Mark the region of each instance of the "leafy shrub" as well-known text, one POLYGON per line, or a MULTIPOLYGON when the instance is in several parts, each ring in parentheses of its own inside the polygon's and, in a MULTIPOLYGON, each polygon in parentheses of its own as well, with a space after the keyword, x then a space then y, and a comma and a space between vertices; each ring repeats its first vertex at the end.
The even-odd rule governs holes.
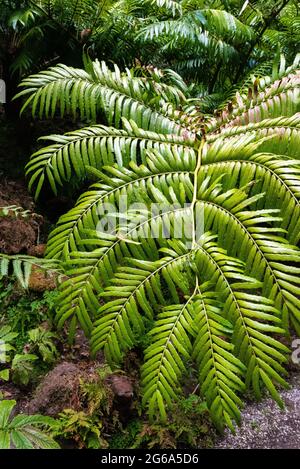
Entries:
POLYGON ((25 386, 29 384, 34 367, 33 362, 39 358, 33 354, 16 354, 13 359, 11 365, 12 375, 12 379, 15 384, 25 386))
POLYGON ((18 333, 14 332, 12 332, 11 327, 7 325, 0 327, 0 363, 6 363, 10 361, 10 355, 6 353, 14 350, 14 346, 11 344, 18 335, 18 333))
POLYGON ((14 344, 17 350, 21 352, 28 339, 28 330, 35 328, 42 322, 47 321, 51 323, 55 302, 57 295, 57 291, 47 291, 42 294, 29 291, 25 291, 21 288, 16 288, 16 284, 13 278, 11 279, 7 278, 0 280, 0 315, 1 321, 10 326, 13 332, 18 334, 14 344))
POLYGON ((52 339, 57 339, 57 335, 50 331, 46 330, 42 327, 37 328, 33 329, 28 332, 29 339, 31 346, 33 352, 37 351, 41 356, 43 360, 48 363, 52 363, 56 361, 58 353, 56 346, 52 339))
POLYGON ((30 187, 38 198, 46 180, 55 193, 72 179, 80 185, 90 174, 99 181, 78 199, 73 209, 61 217, 48 242, 47 257, 64 260, 69 278, 62 285, 58 302, 57 323, 61 327, 68 321, 73 331, 78 321, 90 339, 93 354, 102 348, 111 366, 119 366, 126 352, 147 332, 152 343, 147 347, 141 372, 144 403, 152 420, 166 421, 168 411, 180 397, 183 379, 192 361, 196 364, 201 393, 206 400, 213 421, 220 430, 240 420, 241 395, 250 387, 259 399, 264 389, 282 406, 276 385, 286 386, 284 365, 289 350, 279 338, 287 334, 290 326, 300 333, 299 298, 300 251, 296 246, 300 239, 299 92, 298 56, 293 65, 286 69, 283 62, 278 70, 274 68, 273 76, 254 80, 250 87, 243 87, 226 107, 212 116, 204 116, 185 95, 186 85, 177 74, 169 70, 159 73, 155 70, 146 77, 134 76, 133 70, 121 73, 116 65, 112 72, 104 62, 86 60, 85 70, 59 65, 23 80, 20 95, 27 97, 23 110, 31 105, 33 116, 53 117, 57 112, 93 122, 92 126, 64 135, 47 137, 51 144, 33 155, 27 166, 30 187), (143 203, 143 210, 132 209, 125 212, 125 225, 119 222, 122 200, 125 195, 130 203, 143 203), (108 222, 102 206, 106 203, 113 205, 108 217, 118 222, 110 233, 98 227, 108 222), (156 202, 168 207, 165 212, 153 214, 152 207, 156 202), (94 124, 98 115, 105 116, 107 126, 94 124), (181 221, 189 229, 178 236, 177 229, 181 221), (169 231, 169 238, 163 235, 166 224, 169 231), (198 215, 203 224, 198 231, 198 215))
POLYGON ((109 446, 114 449, 129 448, 157 448, 164 449, 171 448, 175 449, 184 448, 205 448, 212 447, 215 433, 209 418, 209 413, 205 402, 203 402, 199 396, 192 394, 188 398, 180 400, 176 404, 172 406, 169 419, 167 424, 155 423, 151 424, 147 421, 140 418, 134 418, 129 420, 126 424, 113 433, 109 441, 109 446))
POLYGON ((19 414, 13 417, 12 418, 12 413, 17 401, 12 400, 2 400, 0 403, 0 449, 10 449, 14 448, 19 449, 58 449, 59 445, 43 430, 45 429, 49 430, 54 426, 55 420, 49 417, 38 415, 33 415, 19 414))
POLYGON ((213 438, 215 434, 214 430, 208 417, 208 410, 205 402, 201 401, 200 396, 190 395, 187 399, 183 399, 172 406, 169 419, 167 424, 156 423, 154 424, 145 423, 140 431, 136 436, 133 446, 135 448, 143 447, 154 448, 185 448, 189 447, 194 448, 207 448, 213 446, 213 438))

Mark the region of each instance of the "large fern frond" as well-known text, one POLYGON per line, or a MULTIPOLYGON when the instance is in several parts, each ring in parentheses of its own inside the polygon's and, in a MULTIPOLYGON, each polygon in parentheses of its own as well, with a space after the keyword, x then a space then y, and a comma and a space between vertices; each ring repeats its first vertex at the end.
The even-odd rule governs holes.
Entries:
POLYGON ((124 130, 119 130, 112 127, 99 126, 92 126, 76 131, 71 132, 63 136, 55 135, 47 137, 53 144, 40 150, 33 154, 26 168, 26 173, 29 178, 29 189, 36 188, 35 197, 37 198, 43 186, 44 180, 48 180, 54 193, 57 193, 57 186, 61 186, 75 176, 80 180, 87 176, 87 167, 100 169, 104 166, 117 164, 121 167, 128 166, 129 162, 145 163, 147 152, 152 149, 170 148, 181 153, 191 151, 195 141, 195 135, 191 133, 184 136, 161 134, 144 130, 138 127, 134 121, 128 121, 123 117, 124 130))
POLYGON ((232 335, 232 326, 222 313, 222 306, 220 302, 216 300, 216 296, 215 292, 205 291, 204 284, 199 290, 198 294, 195 299, 195 317, 194 322, 197 333, 193 350, 193 355, 199 367, 199 379, 201 386, 201 390, 207 400, 211 413, 213 421, 217 427, 222 431, 225 422, 234 432, 232 421, 240 422, 240 415, 239 408, 242 407, 242 402, 237 394, 243 392, 245 388, 244 380, 244 376, 246 368, 240 360, 233 355, 233 346, 225 338, 232 335))
POLYGON ((122 74, 116 64, 113 72, 108 68, 105 62, 101 62, 97 61, 87 63, 87 71, 66 66, 61 64, 51 68, 47 71, 29 77, 23 80, 20 86, 25 87, 16 97, 29 95, 22 109, 23 110, 31 104, 33 116, 54 116, 56 109, 60 111, 62 117, 67 113, 73 115, 74 119, 79 114, 81 119, 96 121, 97 115, 100 111, 105 115, 109 125, 114 124, 117 128, 120 123, 120 118, 134 119, 138 126, 148 130, 158 130, 162 133, 180 133, 180 126, 169 115, 184 98, 183 94, 175 87, 154 81, 145 81, 137 77, 132 77, 128 69, 127 74, 122 74), (139 114, 139 122, 136 121, 139 114))

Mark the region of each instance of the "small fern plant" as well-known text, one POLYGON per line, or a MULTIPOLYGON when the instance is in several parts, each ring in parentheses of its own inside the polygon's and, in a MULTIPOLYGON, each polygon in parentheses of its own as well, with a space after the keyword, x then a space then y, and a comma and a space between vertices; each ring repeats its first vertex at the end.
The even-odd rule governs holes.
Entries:
POLYGON ((120 366, 124 355, 147 334, 149 343, 145 351, 141 375, 143 402, 152 420, 166 420, 173 402, 180 399, 183 381, 189 369, 195 368, 201 392, 207 401, 213 421, 220 430, 240 421, 241 398, 246 389, 252 390, 258 399, 265 390, 282 406, 278 386, 286 387, 284 364, 289 353, 286 336, 291 327, 300 334, 299 292, 300 185, 299 142, 300 136, 298 57, 289 68, 274 69, 273 76, 253 80, 251 86, 237 94, 227 106, 213 116, 204 116, 186 96, 186 86, 176 72, 154 70, 137 77, 132 70, 121 72, 116 65, 111 71, 105 63, 86 61, 85 71, 59 65, 25 79, 19 96, 27 97, 23 109, 31 107, 33 116, 52 117, 68 113, 89 123, 89 127, 66 134, 47 137, 51 144, 33 155, 27 166, 30 187, 37 197, 46 182, 55 192, 71 180, 79 185, 88 177, 98 181, 80 197, 74 208, 60 218, 48 241, 47 257, 64 261, 69 279, 61 284, 57 312, 57 323, 61 327, 68 321, 72 333, 78 322, 90 339, 92 354, 102 349, 111 366, 120 366), (121 206, 124 195, 130 203, 128 211, 122 212, 121 206), (166 210, 153 212, 152 204, 162 204, 166 210), (112 219, 116 221, 111 231, 103 229, 112 219), (178 234, 180 223, 187 229, 178 234), (105 204, 112 208, 105 213, 105 204), (141 209, 131 204, 143 204, 141 209))

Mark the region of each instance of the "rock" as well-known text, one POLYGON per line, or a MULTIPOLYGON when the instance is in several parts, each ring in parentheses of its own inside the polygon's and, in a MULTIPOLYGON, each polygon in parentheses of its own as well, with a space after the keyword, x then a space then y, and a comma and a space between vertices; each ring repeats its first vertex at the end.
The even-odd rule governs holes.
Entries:
MULTIPOLYGON (((94 383, 99 382, 99 374, 97 370, 101 367, 101 363, 89 361, 78 363, 66 361, 59 364, 45 376, 36 390, 32 400, 27 405, 26 412, 30 414, 40 413, 44 415, 52 416, 56 416, 65 409, 70 408, 77 410, 84 410, 84 400, 81 390, 81 382, 94 383)), ((108 392, 112 392, 117 399, 115 405, 126 402, 133 397, 133 388, 131 379, 125 376, 111 374, 106 378, 105 383, 108 392)), ((128 404, 126 408, 128 412, 128 404)))
POLYGON ((133 396, 133 388, 132 381, 129 377, 122 375, 117 375, 111 374, 107 379, 107 383, 111 388, 115 396, 118 397, 127 399, 131 399, 133 396))
POLYGON ((40 413, 46 415, 54 417, 67 408, 80 409, 79 393, 80 379, 84 376, 84 371, 76 364, 68 362, 63 362, 55 367, 53 370, 48 373, 36 390, 34 398, 28 403, 26 411, 30 414, 40 413))

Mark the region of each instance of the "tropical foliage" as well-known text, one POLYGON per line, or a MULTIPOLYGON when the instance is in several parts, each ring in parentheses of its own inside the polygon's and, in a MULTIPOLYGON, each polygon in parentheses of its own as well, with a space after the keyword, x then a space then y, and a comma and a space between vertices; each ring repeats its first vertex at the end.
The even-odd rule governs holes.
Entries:
POLYGON ((12 374, 12 379, 15 384, 26 387, 29 384, 32 372, 33 372, 34 363, 38 358, 36 355, 27 353, 25 354, 16 354, 13 359, 11 368, 12 374))
POLYGON ((82 48, 89 48, 90 53, 99 58, 112 60, 122 67, 140 64, 149 64, 161 67, 167 63, 184 75, 201 82, 200 88, 196 87, 195 92, 200 93, 206 92, 206 87, 215 92, 219 93, 228 88, 250 70, 259 66, 268 67, 267 62, 272 59, 278 48, 291 60, 297 52, 299 29, 299 14, 297 2, 293 0, 257 0, 253 1, 189 0, 79 0, 75 2, 71 0, 18 0, 12 1, 3 0, 1 17, 3 25, 0 30, 2 46, 0 56, 9 61, 11 73, 21 75, 58 62, 62 62, 79 66, 82 48), (209 67, 210 73, 205 73, 209 67))
POLYGON ((64 1, 60 0, 18 0, 12 1, 2 0, 1 5, 1 27, 0 32, 2 41, 0 56, 10 57, 10 73, 21 75, 32 70, 36 70, 46 64, 54 63, 59 59, 63 61, 76 61, 76 52, 84 43, 84 34, 88 34, 89 28, 96 24, 103 9, 106 9, 110 2, 100 2, 93 0, 64 1), (108 5, 104 8, 104 3, 108 5))
POLYGON ((55 362, 58 354, 57 349, 53 340, 57 338, 56 334, 41 327, 37 328, 33 329, 28 332, 29 340, 31 344, 31 348, 39 353, 44 361, 50 363, 55 362))
MULTIPOLYGON (((288 349, 282 340, 291 328, 300 333, 299 296, 300 250, 296 247, 299 240, 299 57, 288 68, 283 57, 269 77, 247 79, 225 107, 211 116, 204 115, 194 101, 181 77, 171 70, 150 69, 143 77, 131 70, 121 71, 116 64, 112 70, 105 62, 91 61, 85 56, 85 70, 59 65, 24 79, 19 97, 26 97, 23 110, 31 107, 33 117, 53 117, 58 113, 90 122, 88 127, 67 134, 49 136, 50 145, 33 154, 27 166, 30 187, 38 197, 46 182, 55 193, 72 179, 80 187, 87 178, 98 180, 79 199, 74 208, 60 218, 48 241, 47 257, 63 261, 69 278, 60 286, 56 323, 61 327, 68 321, 72 334, 78 321, 90 340, 92 352, 103 349, 107 360, 115 366, 121 363, 125 353, 147 333, 149 338, 141 373, 144 403, 152 420, 158 415, 164 421, 171 406, 180 396, 181 385, 187 370, 195 366, 202 394, 206 399, 214 422, 219 429, 240 420, 241 395, 250 388, 259 399, 265 387, 278 404, 282 405, 276 386, 287 386, 284 378, 288 349), (129 208, 124 211, 122 204, 125 196, 129 208)), ((175 2, 160 2, 174 7, 175 2)))

